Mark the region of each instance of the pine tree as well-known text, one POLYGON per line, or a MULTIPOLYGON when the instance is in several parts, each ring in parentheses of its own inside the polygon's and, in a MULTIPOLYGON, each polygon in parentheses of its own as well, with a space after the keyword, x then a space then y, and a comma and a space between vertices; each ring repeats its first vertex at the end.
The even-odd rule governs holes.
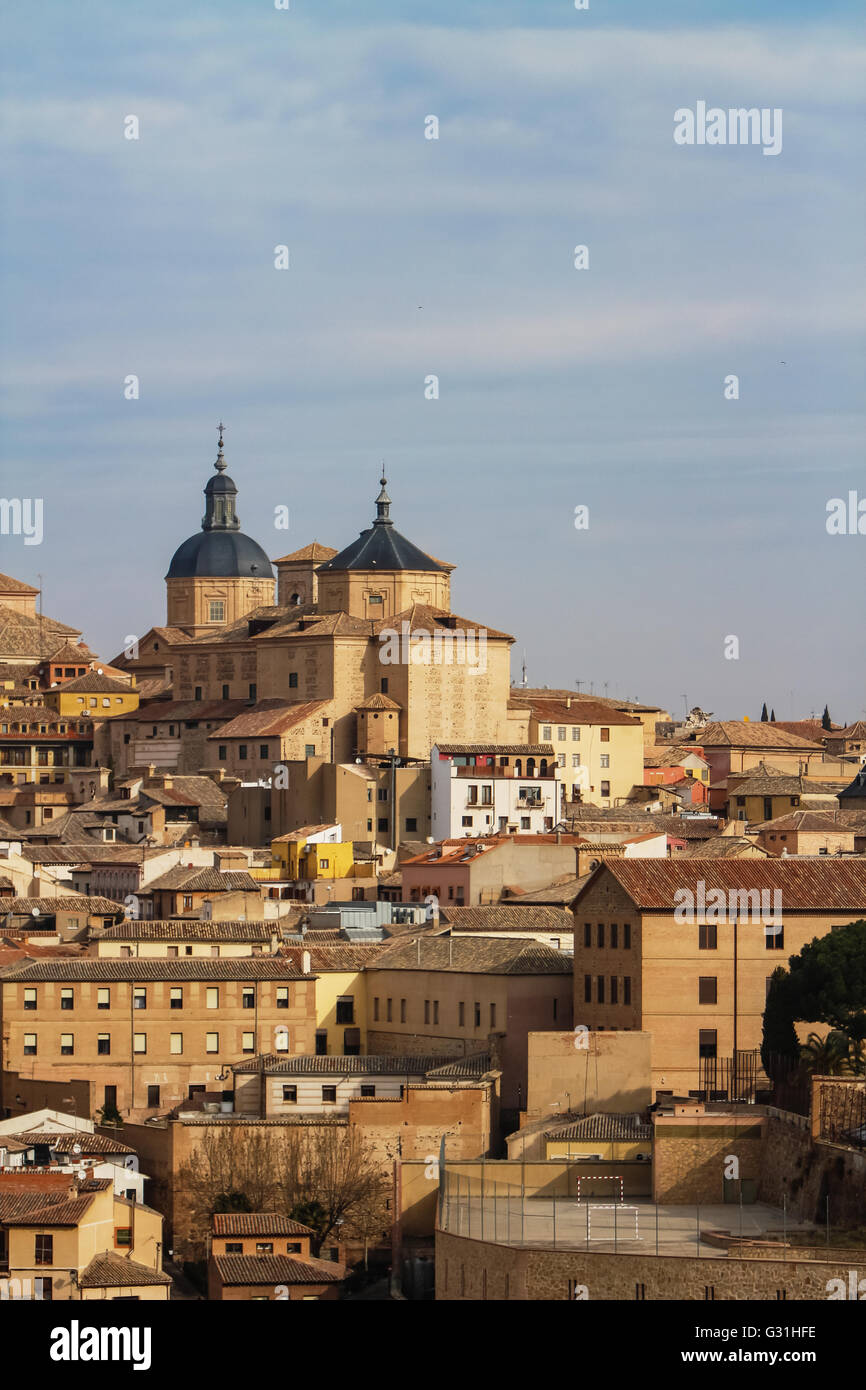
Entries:
POLYGON ((776 722, 776 718, 774 709, 771 710, 770 718, 770 722, 776 722))
POLYGON ((822 718, 822 728, 827 731, 832 730, 832 722, 829 713, 828 705, 826 703, 825 706, 822 718))
POLYGON ((769 717, 768 714, 766 702, 764 702, 760 718, 761 722, 768 722, 769 717))

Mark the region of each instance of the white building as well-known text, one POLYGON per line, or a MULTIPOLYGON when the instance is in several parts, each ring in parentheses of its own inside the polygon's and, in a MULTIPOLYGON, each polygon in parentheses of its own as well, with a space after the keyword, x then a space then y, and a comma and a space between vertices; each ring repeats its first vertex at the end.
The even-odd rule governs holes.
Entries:
POLYGON ((560 818, 562 786, 553 747, 549 744, 523 745, 441 744, 431 750, 431 790, 432 836, 435 841, 500 832, 549 833, 560 818))

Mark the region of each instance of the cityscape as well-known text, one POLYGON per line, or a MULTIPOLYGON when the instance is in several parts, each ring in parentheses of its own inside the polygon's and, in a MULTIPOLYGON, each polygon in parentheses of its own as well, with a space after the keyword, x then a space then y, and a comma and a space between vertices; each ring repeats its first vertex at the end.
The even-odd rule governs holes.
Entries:
POLYGON ((28 83, 13 72, 8 312, 21 349, 7 360, 0 573, 0 1302, 52 1306, 51 1360, 124 1360, 145 1371, 172 1364, 173 1304, 563 1302, 667 1306, 675 1361, 821 1361, 826 1304, 866 1302, 866 714, 862 633, 862 379, 846 297, 853 170, 834 144, 821 164, 806 128, 831 86, 800 59, 813 43, 839 56, 839 107, 857 102, 847 55, 863 41, 843 0, 821 17, 771 0, 687 19, 665 2, 662 31, 635 5, 476 2, 420 21, 389 0, 361 20, 338 0, 326 16, 285 4, 156 6, 101 30, 102 0, 81 26, 56 4, 43 50, 30 15, 9 20, 28 83), (732 299, 720 265, 699 267, 684 227, 757 201, 754 254, 732 299), (785 316, 798 247, 760 243, 795 207, 835 223, 806 302, 785 316), (646 123, 631 146, 601 120, 611 89, 588 79, 589 61, 636 66, 646 123), (638 274, 617 212, 641 217, 650 169, 662 183, 646 235, 657 250, 679 215, 683 241, 638 274), (27 233, 59 199, 66 268, 36 279, 27 233), (581 98, 600 125, 558 166, 557 119, 581 98), (356 214, 359 238, 338 264, 330 215, 356 214), (285 145, 267 171, 264 125, 283 122, 285 145), (365 104, 377 93, 392 103, 379 131, 365 104), (43 123, 52 100, 69 121, 61 138, 43 123), (486 43, 503 64, 503 81, 478 58, 486 43), (48 96, 65 45, 75 60, 48 96), (69 333, 86 299, 94 316, 69 333))

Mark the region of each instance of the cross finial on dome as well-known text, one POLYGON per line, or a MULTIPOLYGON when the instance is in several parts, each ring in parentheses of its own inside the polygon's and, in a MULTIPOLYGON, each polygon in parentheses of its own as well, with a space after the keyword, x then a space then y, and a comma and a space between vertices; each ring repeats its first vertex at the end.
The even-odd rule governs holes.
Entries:
POLYGON ((224 471, 227 467, 223 455, 223 435, 225 428, 221 420, 218 425, 219 436, 218 445, 218 456, 214 466, 220 472, 224 471))

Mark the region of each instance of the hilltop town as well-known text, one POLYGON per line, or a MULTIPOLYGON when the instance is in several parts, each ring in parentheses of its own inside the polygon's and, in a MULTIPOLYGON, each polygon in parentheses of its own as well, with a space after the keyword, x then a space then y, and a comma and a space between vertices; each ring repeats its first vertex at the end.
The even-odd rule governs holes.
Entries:
POLYGON ((360 535, 342 547, 313 541, 275 559, 241 530, 221 435, 201 529, 176 546, 165 577, 166 605, 149 629, 103 659, 76 628, 45 614, 35 585, 0 574, 0 1294, 15 1298, 179 1300, 820 1299, 851 1296, 848 1277, 866 1224, 866 721, 823 716, 781 721, 766 707, 749 720, 694 708, 681 718, 657 704, 511 681, 513 636, 451 609, 453 562, 428 555, 397 529, 386 477, 358 515, 360 535))

